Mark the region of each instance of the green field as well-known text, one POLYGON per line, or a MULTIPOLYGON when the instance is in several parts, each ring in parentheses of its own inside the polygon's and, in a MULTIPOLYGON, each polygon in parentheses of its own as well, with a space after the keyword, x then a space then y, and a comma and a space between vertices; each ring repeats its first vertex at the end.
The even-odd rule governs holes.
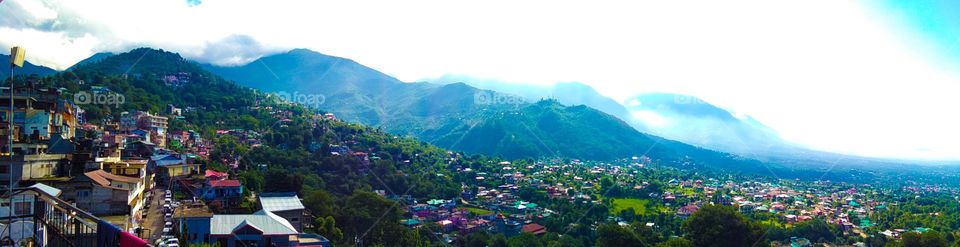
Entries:
POLYGON ((629 208, 633 208, 636 215, 645 215, 648 211, 648 207, 649 201, 644 199, 626 198, 614 198, 612 204, 610 213, 615 215, 620 213, 620 212, 629 208))
POLYGON ((467 209, 467 210, 475 215, 484 215, 492 213, 492 211, 484 209, 472 207, 460 207, 467 209))

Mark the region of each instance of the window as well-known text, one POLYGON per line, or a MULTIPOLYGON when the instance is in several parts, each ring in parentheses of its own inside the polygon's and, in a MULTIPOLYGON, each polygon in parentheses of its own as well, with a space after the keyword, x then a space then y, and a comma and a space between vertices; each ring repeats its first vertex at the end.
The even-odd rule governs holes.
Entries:
POLYGON ((16 202, 15 205, 15 214, 19 215, 23 215, 30 214, 31 212, 31 203, 29 202, 16 202))
POLYGON ((82 198, 89 197, 90 195, 90 191, 84 190, 80 190, 82 191, 77 191, 77 196, 78 198, 82 198))

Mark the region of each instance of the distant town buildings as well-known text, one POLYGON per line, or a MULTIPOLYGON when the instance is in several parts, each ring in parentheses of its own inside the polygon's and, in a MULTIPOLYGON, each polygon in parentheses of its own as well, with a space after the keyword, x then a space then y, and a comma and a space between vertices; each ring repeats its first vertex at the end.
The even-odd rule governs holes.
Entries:
POLYGON ((163 116, 154 115, 148 112, 138 111, 134 111, 133 113, 125 112, 121 113, 120 120, 120 130, 130 132, 140 129, 147 131, 144 134, 147 141, 150 141, 158 146, 156 147, 165 148, 167 143, 166 140, 168 118, 163 116))

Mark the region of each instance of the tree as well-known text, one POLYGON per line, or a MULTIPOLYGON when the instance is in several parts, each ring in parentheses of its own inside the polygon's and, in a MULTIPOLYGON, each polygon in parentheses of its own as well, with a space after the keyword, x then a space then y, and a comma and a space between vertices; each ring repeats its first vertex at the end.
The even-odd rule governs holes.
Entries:
POLYGON ((582 247, 583 245, 582 241, 568 234, 564 235, 555 241, 551 242, 546 246, 550 247, 582 247))
POLYGON ((270 169, 264 177, 265 182, 263 190, 265 192, 294 192, 300 194, 303 185, 304 177, 301 173, 295 173, 291 174, 287 171, 279 169, 270 169))
POLYGON ((538 240, 536 236, 530 233, 525 233, 512 237, 508 241, 509 247, 538 247, 542 245, 538 240))
POLYGON ((333 215, 334 211, 335 197, 328 192, 324 190, 313 190, 306 194, 304 198, 304 203, 307 208, 315 215, 322 216, 328 216, 333 215))
POLYGON ((762 231, 759 226, 743 216, 738 211, 731 207, 716 205, 706 205, 695 213, 686 221, 682 225, 682 229, 686 236, 694 246, 715 246, 719 247, 734 246, 766 246, 761 242, 762 231))
POLYGON ((887 244, 887 246, 918 247, 947 247, 947 241, 942 234, 936 231, 929 231, 924 233, 910 232, 904 233, 901 237, 901 242, 891 242, 887 244))
POLYGON ((692 247, 694 246, 690 241, 683 238, 673 238, 665 242, 660 243, 655 246, 659 247, 692 247))
POLYGON ((507 241, 506 237, 502 234, 497 234, 492 237, 489 244, 489 247, 509 247, 508 241, 507 241))
POLYGON ((792 236, 797 236, 820 242, 829 242, 834 240, 840 233, 835 226, 828 224, 820 218, 815 220, 807 221, 799 223, 790 231, 792 236))
POLYGON ((928 231, 921 234, 920 242, 920 246, 925 247, 947 247, 947 242, 943 235, 936 231, 928 231))
POLYGON ((388 200, 373 192, 361 190, 355 190, 353 194, 344 199, 339 211, 335 217, 340 229, 344 230, 344 238, 351 241, 355 238, 360 241, 355 244, 364 245, 372 243, 396 243, 400 246, 412 246, 418 244, 423 236, 416 236, 415 232, 399 224, 400 212, 397 202, 388 200))
POLYGON ((342 230, 336 227, 336 223, 335 219, 331 216, 327 216, 325 217, 318 217, 314 219, 314 222, 317 233, 325 237, 333 242, 340 242, 343 238, 343 234, 342 230))
POLYGON ((651 244, 660 242, 661 238, 660 234, 656 232, 653 228, 647 226, 638 221, 630 225, 632 229, 633 228, 635 235, 642 243, 651 244))
POLYGON ((470 247, 486 247, 490 239, 489 235, 484 232, 475 232, 477 233, 472 233, 466 236, 459 246, 470 247))
POLYGON ((640 246, 641 241, 631 229, 614 224, 604 224, 597 229, 598 235, 596 246, 601 247, 615 247, 636 246, 640 246))
POLYGON ((903 247, 921 247, 921 236, 919 233, 915 232, 908 232, 901 235, 901 243, 903 247))

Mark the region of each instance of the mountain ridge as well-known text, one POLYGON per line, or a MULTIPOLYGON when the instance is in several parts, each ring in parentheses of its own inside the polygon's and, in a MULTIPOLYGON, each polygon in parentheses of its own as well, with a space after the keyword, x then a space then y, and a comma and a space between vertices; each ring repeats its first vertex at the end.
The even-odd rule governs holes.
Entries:
MULTIPOLYGON (((475 88, 465 83, 436 84, 428 83, 405 83, 356 62, 303 49, 296 49, 288 52, 264 57, 245 65, 228 68, 211 65, 202 65, 212 72, 247 86, 270 92, 298 89, 300 93, 316 93, 325 95, 325 102, 320 108, 335 113, 338 117, 380 127, 397 134, 414 136, 442 147, 490 155, 503 155, 507 157, 537 157, 579 155, 571 158, 614 159, 643 154, 644 146, 652 146, 655 138, 635 130, 620 119, 585 106, 566 106, 553 101, 541 101, 534 104, 515 96, 505 96, 499 92, 475 88), (564 128, 547 129, 543 123, 551 121, 557 126, 571 126, 566 128, 590 129, 597 133, 565 134, 563 138, 550 138, 564 128), (266 77, 281 81, 286 85, 259 83, 256 78, 266 77), (598 152, 578 151, 600 145, 617 146, 598 152), (481 97, 504 97, 495 102, 481 102, 481 97), (577 114, 594 116, 594 119, 576 118, 577 114), (627 145, 619 139, 621 135, 629 135, 627 145), (461 142, 463 138, 482 141, 461 142), (617 134, 605 134, 612 129, 617 134), (349 61, 342 65, 335 61, 349 61), (610 128, 596 128, 592 126, 605 126, 610 128)), ((693 150, 698 148, 677 143, 668 147, 679 150, 693 150)), ((576 84, 569 84, 571 90, 582 91, 576 84)), ((677 155, 683 151, 663 152, 665 154, 677 155)), ((713 159, 722 155, 718 154, 704 159, 713 159)))
MULTIPOLYGON (((32 75, 45 76, 57 73, 57 70, 41 65, 36 64, 32 63, 28 60, 25 60, 22 68, 17 68, 14 73, 19 76, 28 75, 32 75)), ((6 69, 4 70, 0 70, 0 79, 4 80, 9 77, 10 69, 6 69)), ((10 56, 7 54, 0 54, 0 61, 10 61, 10 56)))

